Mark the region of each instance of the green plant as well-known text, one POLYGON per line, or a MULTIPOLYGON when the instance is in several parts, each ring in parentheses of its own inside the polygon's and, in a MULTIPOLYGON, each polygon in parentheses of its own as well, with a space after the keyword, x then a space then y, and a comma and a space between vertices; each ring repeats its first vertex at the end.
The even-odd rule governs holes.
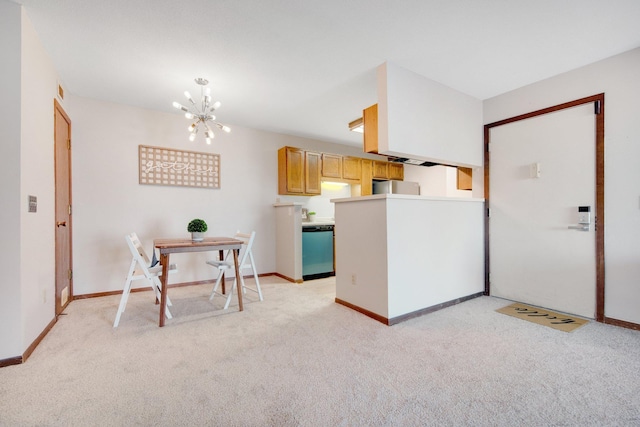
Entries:
POLYGON ((313 212, 308 212, 308 215, 316 215, 316 212, 315 212, 311 211, 313 212))
POLYGON ((189 222, 187 229, 188 232, 206 232, 208 228, 208 227, 205 221, 201 219, 193 219, 193 220, 189 222))

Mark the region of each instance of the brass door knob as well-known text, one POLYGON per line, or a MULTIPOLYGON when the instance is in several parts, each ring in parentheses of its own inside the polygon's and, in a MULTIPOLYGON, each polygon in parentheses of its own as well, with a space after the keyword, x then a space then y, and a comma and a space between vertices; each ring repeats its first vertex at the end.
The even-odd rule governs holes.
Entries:
POLYGON ((66 227, 66 221, 58 221, 57 223, 56 221, 56 226, 59 227, 61 226, 66 227))

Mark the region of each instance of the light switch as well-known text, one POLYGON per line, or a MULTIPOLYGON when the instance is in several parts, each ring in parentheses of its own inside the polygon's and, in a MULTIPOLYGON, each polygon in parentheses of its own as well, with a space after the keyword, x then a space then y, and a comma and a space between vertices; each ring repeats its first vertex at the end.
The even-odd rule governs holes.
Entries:
POLYGON ((28 198, 28 212, 37 212, 37 197, 35 196, 29 195, 28 198))

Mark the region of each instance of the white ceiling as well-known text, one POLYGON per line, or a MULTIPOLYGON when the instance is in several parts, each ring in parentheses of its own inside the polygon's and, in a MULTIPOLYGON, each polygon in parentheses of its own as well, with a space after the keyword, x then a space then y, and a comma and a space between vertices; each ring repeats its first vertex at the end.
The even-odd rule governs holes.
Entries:
POLYGON ((12 0, 24 6, 56 68, 67 91, 75 95, 177 113, 170 105, 176 100, 183 103, 183 90, 199 93, 194 77, 208 78, 214 98, 223 102, 217 113, 218 120, 231 126, 237 125, 360 146, 362 136, 348 131, 346 123, 360 117, 362 109, 376 102, 375 68, 387 60, 482 100, 640 46, 640 0, 214 0, 12 0))

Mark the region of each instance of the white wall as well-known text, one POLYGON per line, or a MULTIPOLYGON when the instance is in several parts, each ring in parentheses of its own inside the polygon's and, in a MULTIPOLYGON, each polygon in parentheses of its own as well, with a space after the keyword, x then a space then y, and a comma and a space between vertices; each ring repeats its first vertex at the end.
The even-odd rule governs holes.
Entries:
POLYGON ((389 318, 395 317, 479 293, 484 291, 484 238, 483 213, 484 203, 476 200, 446 199, 426 201, 414 198, 387 199, 388 284, 389 298, 389 318))
POLYGON ((2 134, 0 153, 3 163, 0 173, 0 187, 2 191, 2 208, 0 212, 0 270, 4 273, 0 291, 0 360, 21 356, 54 318, 55 308, 54 195, 53 101, 56 91, 58 78, 50 60, 43 48, 29 19, 20 5, 0 0, 0 55, 3 59, 1 71, 0 88, 4 100, 0 108, 0 127, 2 134), (28 195, 38 196, 38 212, 28 213, 28 195))
POLYGON ((484 291, 484 252, 483 201, 476 199, 426 198, 410 196, 389 195, 385 198, 374 196, 358 200, 348 199, 336 202, 336 298, 390 319, 484 291))
POLYGON ((0 156, 2 163, 0 170, 0 186, 2 199, 0 213, 0 271, 2 271, 2 283, 0 287, 0 360, 21 355, 24 349, 22 345, 21 309, 20 230, 22 202, 20 188, 20 152, 21 92, 20 81, 21 63, 20 58, 21 6, 2 0, 0 4, 0 55, 2 62, 0 68, 0 92, 4 101, 0 104, 0 130, 2 134, 2 140, 0 144, 0 156))
POLYGON ((378 104, 379 152, 400 156, 459 166, 483 166, 482 126, 482 102, 470 96, 454 90, 441 84, 391 63, 387 62, 378 67, 378 104))
POLYGON ((22 76, 21 169, 20 209, 22 218, 20 239, 22 310, 24 340, 23 347, 30 345, 53 319, 55 315, 55 251, 55 196, 54 153, 54 106, 53 101, 57 92, 58 76, 48 55, 45 51, 26 13, 22 12, 22 76), (38 204, 37 213, 28 213, 28 195, 36 195, 38 204))
POLYGON ((489 123, 565 102, 604 92, 605 96, 605 274, 605 316, 634 323, 640 323, 640 238, 640 121, 638 117, 638 101, 640 97, 640 48, 622 54, 484 101, 484 122, 489 123))
MULTIPOLYGON (((135 231, 150 254, 153 239, 159 237, 189 237, 185 227, 192 218, 203 218, 209 225, 208 236, 231 235, 238 229, 257 231, 254 252, 259 274, 276 272, 275 253, 275 211, 273 205, 278 197, 277 190, 277 149, 286 145, 340 154, 354 154, 359 152, 356 148, 233 126, 231 134, 218 133, 210 146, 200 139, 190 143, 186 129, 187 122, 181 114, 157 112, 134 107, 69 96, 67 102, 73 130, 73 217, 74 293, 79 295, 121 290, 130 260, 124 238, 126 234, 135 231), (138 148, 140 144, 187 150, 217 153, 221 155, 221 186, 220 190, 144 185, 138 184, 138 148)), ((172 261, 179 264, 179 273, 171 276, 172 283, 197 281, 211 279, 216 274, 205 264, 206 254, 172 255, 172 261)), ((300 197, 293 200, 303 203, 306 198, 300 197)))

